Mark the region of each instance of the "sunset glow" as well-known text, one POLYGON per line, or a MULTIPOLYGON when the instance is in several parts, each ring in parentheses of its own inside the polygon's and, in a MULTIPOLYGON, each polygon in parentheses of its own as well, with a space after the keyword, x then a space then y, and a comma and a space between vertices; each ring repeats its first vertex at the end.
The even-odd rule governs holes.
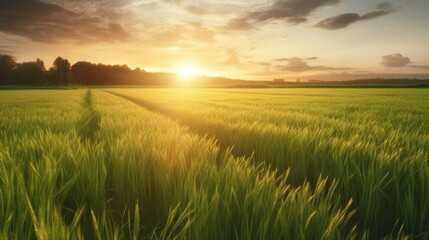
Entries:
POLYGON ((180 76, 183 81, 189 81, 190 79, 198 74, 198 70, 195 67, 191 66, 183 66, 179 68, 179 72, 180 76))
POLYGON ((272 240, 295 239, 429 239, 429 11, 429 0, 27 0, 0 0, 0 204, 0 239, 213 239, 220 240, 239 239, 272 240))
MULTIPOLYGON (((190 61, 205 69, 210 75, 251 80, 270 80, 283 77, 287 80, 307 79, 334 80, 401 77, 408 78, 429 78, 429 33, 427 29, 429 0, 390 0, 382 1, 360 0, 275 0, 261 1, 227 0, 175 1, 170 0, 154 1, 150 0, 98 1, 33 0, 29 1, 0 1, 0 53, 13 55, 18 62, 34 61, 40 57, 49 67, 56 57, 60 56, 69 60, 71 64, 81 61, 96 63, 125 65, 151 72, 177 72, 178 63, 190 61)), ((179 73, 185 80, 195 74, 192 69, 185 69, 179 73)))

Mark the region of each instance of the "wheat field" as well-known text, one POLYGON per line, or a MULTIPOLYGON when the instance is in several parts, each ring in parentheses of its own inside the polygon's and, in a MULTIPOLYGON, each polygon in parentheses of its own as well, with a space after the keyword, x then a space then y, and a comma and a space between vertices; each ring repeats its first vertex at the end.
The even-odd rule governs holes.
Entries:
POLYGON ((429 93, 423 89, 233 89, 108 88, 104 89, 48 90, 0 90, 0 239, 356 239, 407 238, 424 239, 429 237, 429 93))

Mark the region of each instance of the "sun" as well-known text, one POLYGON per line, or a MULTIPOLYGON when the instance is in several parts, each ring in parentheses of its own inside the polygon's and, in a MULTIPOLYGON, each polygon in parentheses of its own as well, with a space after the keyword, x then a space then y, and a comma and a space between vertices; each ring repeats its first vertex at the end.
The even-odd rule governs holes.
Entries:
POLYGON ((190 80, 190 79, 198 74, 198 70, 194 67, 189 65, 188 66, 184 66, 180 67, 178 71, 179 71, 180 76, 182 80, 186 81, 190 80))

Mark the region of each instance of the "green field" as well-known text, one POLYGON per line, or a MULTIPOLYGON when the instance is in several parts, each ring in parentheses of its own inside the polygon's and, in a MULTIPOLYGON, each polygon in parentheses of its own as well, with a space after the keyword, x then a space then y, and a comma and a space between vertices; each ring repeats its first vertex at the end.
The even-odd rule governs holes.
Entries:
POLYGON ((0 90, 0 239, 363 239, 400 238, 429 239, 429 91, 422 89, 165 89, 148 88, 142 89, 111 88, 107 89, 43 90, 0 90))

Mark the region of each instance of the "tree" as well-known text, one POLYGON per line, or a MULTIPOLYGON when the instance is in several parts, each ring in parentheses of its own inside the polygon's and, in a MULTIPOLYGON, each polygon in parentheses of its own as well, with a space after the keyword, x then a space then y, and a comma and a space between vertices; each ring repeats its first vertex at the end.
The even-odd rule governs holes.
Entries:
POLYGON ((43 60, 42 60, 38 58, 37 58, 36 62, 35 62, 38 67, 39 68, 43 71, 46 71, 45 65, 43 60))
POLYGON ((0 85, 5 85, 12 82, 13 74, 13 72, 16 66, 16 63, 15 58, 9 55, 0 55, 0 85))
POLYGON ((25 62, 18 64, 17 65, 15 69, 14 79, 17 84, 43 84, 45 81, 45 76, 44 65, 42 61, 38 60, 39 61, 31 62, 25 62))
POLYGON ((54 77, 54 82, 55 82, 61 85, 64 84, 69 84, 70 82, 71 74, 71 66, 68 60, 60 57, 57 57, 54 62, 53 64, 53 68, 49 70, 53 72, 52 76, 54 77))
POLYGON ((75 82, 79 84, 88 85, 92 84, 92 83, 96 78, 96 66, 89 62, 85 62, 81 61, 74 64, 71 69, 72 75, 75 82))

